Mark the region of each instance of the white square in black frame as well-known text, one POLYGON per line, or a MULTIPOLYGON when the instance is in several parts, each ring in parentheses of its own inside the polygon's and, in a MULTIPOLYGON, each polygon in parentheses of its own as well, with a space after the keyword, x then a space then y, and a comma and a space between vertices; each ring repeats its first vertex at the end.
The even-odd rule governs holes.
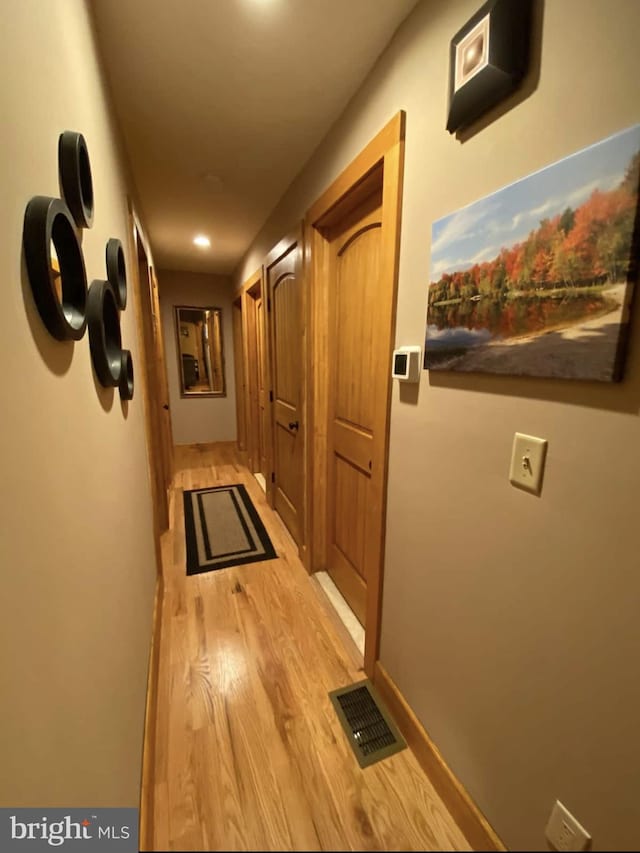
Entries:
POLYGON ((478 73, 487 66, 489 60, 490 14, 488 14, 479 21, 461 41, 456 48, 454 91, 457 91, 478 73))

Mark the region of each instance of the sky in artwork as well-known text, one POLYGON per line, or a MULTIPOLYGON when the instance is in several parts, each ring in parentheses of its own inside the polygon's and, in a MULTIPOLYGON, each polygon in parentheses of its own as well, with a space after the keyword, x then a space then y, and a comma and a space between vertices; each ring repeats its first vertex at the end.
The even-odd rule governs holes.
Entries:
POLYGON ((432 227, 431 264, 431 281, 437 281, 443 273, 467 269, 475 264, 494 259, 503 247, 509 247, 521 241, 546 218, 551 218, 569 206, 574 209, 588 199, 594 189, 609 190, 619 184, 633 155, 640 149, 640 123, 520 180, 435 222, 432 227))

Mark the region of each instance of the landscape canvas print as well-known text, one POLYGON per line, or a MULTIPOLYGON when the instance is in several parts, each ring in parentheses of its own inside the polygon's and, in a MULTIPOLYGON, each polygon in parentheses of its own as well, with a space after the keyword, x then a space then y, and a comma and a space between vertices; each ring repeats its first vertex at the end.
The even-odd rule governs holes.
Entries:
POLYGON ((637 272, 638 228, 638 200, 640 176, 640 124, 585 149, 435 222, 432 228, 431 269, 428 303, 424 367, 433 370, 477 371, 491 373, 606 381, 620 380, 631 296, 637 272))

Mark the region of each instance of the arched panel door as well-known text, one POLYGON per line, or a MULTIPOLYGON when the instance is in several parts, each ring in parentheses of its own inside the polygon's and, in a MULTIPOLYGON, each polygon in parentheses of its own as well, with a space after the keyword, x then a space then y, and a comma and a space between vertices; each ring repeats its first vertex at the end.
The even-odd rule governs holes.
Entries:
POLYGON ((273 395, 273 500, 274 506, 299 546, 303 541, 304 447, 304 429, 302 418, 304 368, 303 345, 303 306, 299 240, 295 239, 282 251, 266 266, 269 320, 272 342, 271 346, 273 395))
POLYGON ((382 221, 381 193, 374 193, 357 209, 332 227, 332 290, 330 294, 332 341, 330 348, 330 376, 327 485, 328 489, 328 571, 361 623, 365 626, 368 572, 377 565, 379 546, 379 525, 373 504, 371 483, 376 452, 375 439, 377 409, 386 403, 386 388, 376 383, 380 367, 381 347, 390 319, 381 315, 379 294, 382 221))

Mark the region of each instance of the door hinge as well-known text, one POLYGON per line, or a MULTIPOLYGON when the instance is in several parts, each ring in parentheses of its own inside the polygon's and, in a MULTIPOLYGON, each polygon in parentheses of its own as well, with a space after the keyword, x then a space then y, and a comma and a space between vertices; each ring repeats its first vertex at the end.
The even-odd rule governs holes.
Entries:
POLYGON ((272 402, 274 401, 274 397, 272 389, 269 393, 269 398, 270 402, 272 402))
POLYGON ((274 483, 275 483, 275 472, 272 472, 271 475, 271 482, 274 483))

